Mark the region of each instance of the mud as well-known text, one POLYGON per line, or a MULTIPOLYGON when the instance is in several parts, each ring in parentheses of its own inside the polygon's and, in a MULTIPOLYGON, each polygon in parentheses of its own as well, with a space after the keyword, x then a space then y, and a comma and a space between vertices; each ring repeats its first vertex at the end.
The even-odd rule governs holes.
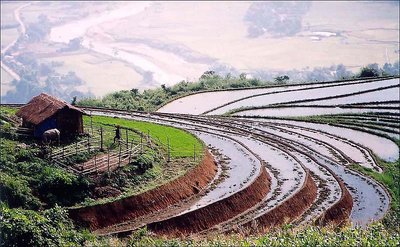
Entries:
POLYGON ((270 189, 270 177, 265 168, 260 169, 260 173, 253 183, 244 189, 223 200, 215 202, 197 210, 162 221, 153 223, 148 225, 148 229, 157 234, 171 236, 179 236, 192 234, 210 228, 239 214, 252 207, 263 200, 270 189))
POLYGON ((274 209, 259 217, 243 225, 242 227, 249 229, 249 233, 262 233, 266 232, 271 228, 278 227, 287 222, 291 222, 301 216, 313 203, 317 196, 317 187, 309 172, 307 172, 306 181, 300 190, 295 194, 274 209))
POLYGON ((342 196, 338 202, 324 212, 324 214, 317 220, 317 224, 322 225, 340 225, 346 222, 349 220, 351 212, 352 212, 353 204, 353 199, 350 193, 342 181, 339 181, 340 186, 342 191, 342 196))
POLYGON ((79 225, 88 228, 93 231, 102 228, 106 227, 126 221, 132 220, 139 217, 168 207, 192 196, 204 190, 212 180, 216 174, 217 170, 217 166, 211 154, 207 151, 202 161, 199 165, 182 176, 157 188, 144 193, 108 203, 86 207, 69 209, 69 216, 79 225))

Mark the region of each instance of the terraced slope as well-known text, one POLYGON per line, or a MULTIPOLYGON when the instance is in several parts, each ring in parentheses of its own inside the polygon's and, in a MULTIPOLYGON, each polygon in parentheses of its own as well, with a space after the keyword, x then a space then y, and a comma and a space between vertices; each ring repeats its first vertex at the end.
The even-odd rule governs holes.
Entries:
POLYGON ((162 199, 148 201, 148 197, 141 195, 145 207, 132 206, 133 197, 126 202, 117 202, 118 206, 107 206, 95 207, 84 213, 78 214, 81 220, 86 221, 98 235, 125 234, 145 225, 155 233, 169 236, 217 233, 236 231, 251 233, 265 232, 272 227, 277 227, 286 222, 290 222, 296 225, 311 224, 341 224, 348 220, 355 224, 364 226, 373 221, 382 219, 390 208, 391 196, 383 185, 355 170, 359 168, 378 174, 384 171, 378 160, 392 162, 399 159, 398 135, 400 114, 396 108, 400 100, 394 96, 399 89, 399 78, 338 82, 288 87, 282 87, 205 93, 180 99, 160 110, 172 109, 181 112, 220 114, 234 109, 236 117, 161 113, 147 113, 95 108, 86 109, 99 116, 108 116, 129 120, 137 120, 171 126, 188 131, 200 138, 208 147, 210 154, 205 156, 208 161, 176 181, 172 181, 167 189, 157 188, 148 194, 162 199), (310 109, 328 109, 340 106, 344 109, 363 109, 363 114, 344 114, 297 118, 293 118, 302 106, 310 116, 310 109), (266 110, 282 111, 282 107, 287 108, 290 119, 275 118, 266 110), (236 107, 249 107, 245 112, 257 111, 257 117, 241 116, 244 112, 236 107), (201 99, 201 95, 206 97, 199 109, 187 102, 201 99), (252 106, 261 106, 262 110, 249 109, 252 106), (101 215, 107 215, 107 220, 98 220, 101 215), (194 179, 197 174, 204 178, 199 181, 194 179), (181 186, 185 193, 181 195, 177 186, 181 186), (180 101, 185 102, 186 108, 182 108, 180 101), (218 95, 228 95, 217 100, 218 95), (119 214, 119 210, 130 213, 119 214), (205 166, 207 171, 200 168, 205 166))
MULTIPOLYGON (((282 224, 284 219, 300 224, 311 222, 322 224, 330 222, 340 223, 349 218, 355 223, 364 225, 371 221, 382 218, 389 207, 390 198, 386 191, 380 184, 349 169, 348 165, 354 161, 376 170, 380 169, 371 157, 369 150, 358 144, 335 135, 324 133, 322 138, 309 129, 296 127, 289 128, 287 122, 277 126, 276 121, 271 122, 240 119, 199 117, 190 115, 160 114, 144 114, 120 111, 96 110, 92 114, 109 115, 122 118, 154 122, 189 130, 228 158, 224 159, 226 165, 232 169, 226 176, 233 176, 216 186, 210 186, 208 193, 188 209, 161 221, 154 220, 148 227, 159 234, 175 235, 195 233, 204 234, 217 231, 222 232, 236 230, 241 227, 263 232, 270 227, 282 224), (243 151, 235 151, 237 149, 228 142, 236 142, 252 152, 261 162, 250 170, 250 176, 244 171, 242 178, 250 184, 255 184, 251 177, 263 166, 270 175, 270 187, 267 193, 253 204, 248 204, 240 210, 231 215, 223 217, 216 217, 204 208, 212 208, 215 203, 229 204, 230 195, 237 196, 243 186, 235 173, 235 168, 238 161, 247 159, 238 157, 243 151)), ((114 232, 126 232, 135 229, 133 223, 114 232)), ((102 234, 111 233, 103 230, 102 234)))
POLYGON ((364 91, 372 91, 382 87, 388 87, 393 86, 392 78, 385 78, 387 82, 381 79, 375 79, 371 78, 356 80, 340 81, 317 83, 307 83, 252 89, 225 90, 209 92, 203 92, 176 99, 160 108, 157 112, 170 113, 193 114, 197 115, 202 114, 222 114, 243 107, 259 107, 279 103, 288 102, 296 100, 300 101, 335 96, 342 94, 355 94, 364 91))
POLYGON ((360 83, 369 79, 362 79, 364 80, 342 81, 338 81, 319 83, 304 83, 289 85, 265 87, 261 88, 224 90, 198 93, 179 98, 161 107, 157 112, 168 113, 192 114, 197 115, 207 113, 227 105, 240 101, 258 96, 271 95, 282 92, 301 92, 308 89, 315 88, 320 88, 352 83, 360 83))
MULTIPOLYGON (((317 105, 319 101, 341 98, 345 98, 350 99, 354 96, 361 95, 373 92, 382 91, 389 89, 400 87, 399 82, 399 78, 394 79, 380 80, 369 80, 358 82, 345 83, 317 88, 313 88, 300 91, 290 91, 275 93, 271 95, 260 95, 248 98, 245 98, 216 109, 207 113, 210 115, 218 115, 233 112, 255 109, 260 109, 273 106, 282 105, 289 106, 287 105, 312 102, 317 105)), ((392 93, 391 93, 392 97, 396 96, 392 93)), ((385 92, 379 92, 386 95, 385 92)), ((392 100, 398 100, 396 97, 392 100)))

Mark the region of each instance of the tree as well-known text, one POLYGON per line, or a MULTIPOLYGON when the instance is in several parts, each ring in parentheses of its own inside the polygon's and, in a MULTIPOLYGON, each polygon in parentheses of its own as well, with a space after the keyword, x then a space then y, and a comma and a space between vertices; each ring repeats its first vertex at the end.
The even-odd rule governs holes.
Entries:
POLYGON ((241 73, 239 76, 240 81, 241 80, 245 80, 247 76, 246 73, 241 73))
POLYGON ((133 95, 136 96, 137 96, 139 91, 137 88, 133 88, 130 90, 133 95))
POLYGON ((75 95, 72 100, 71 105, 76 105, 77 98, 75 95))
POLYGON ((369 77, 378 77, 380 74, 378 69, 372 66, 366 66, 368 67, 363 67, 360 72, 359 76, 360 78, 369 77))
POLYGON ((205 71, 201 77, 199 78, 202 79, 206 79, 214 76, 215 75, 215 71, 209 70, 211 71, 205 71))
POLYGON ((285 83, 290 79, 289 76, 285 75, 281 76, 278 76, 273 79, 278 83, 285 83))

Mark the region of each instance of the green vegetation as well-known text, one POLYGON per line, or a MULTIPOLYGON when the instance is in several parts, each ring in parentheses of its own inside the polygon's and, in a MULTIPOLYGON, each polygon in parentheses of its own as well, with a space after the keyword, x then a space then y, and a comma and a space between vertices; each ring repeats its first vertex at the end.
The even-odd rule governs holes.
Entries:
MULTIPOLYGON (((226 76, 219 75, 213 71, 205 71, 197 82, 192 82, 182 81, 170 87, 162 84, 160 88, 144 90, 141 94, 138 89, 134 88, 130 90, 124 90, 108 94, 101 98, 84 98, 77 102, 77 105, 84 106, 101 107, 128 110, 133 110, 150 112, 156 110, 169 102, 184 96, 199 92, 232 89, 264 87, 290 84, 288 75, 282 75, 275 77, 273 82, 252 78, 247 78, 246 74, 242 73, 237 78, 228 73, 226 76)), ((386 64, 381 68, 376 64, 370 64, 360 69, 360 73, 354 74, 350 73, 345 76, 339 77, 341 80, 348 79, 364 78, 369 76, 373 77, 393 75, 399 75, 399 63, 398 61, 393 64, 386 64), (367 73, 364 71, 373 71, 373 74, 367 73)), ((307 82, 318 82, 322 79, 311 79, 307 82)))
POLYGON ((29 147, 18 143, 18 142, 1 138, 0 143, 1 150, 0 153, 0 179, 2 191, 1 196, 2 202, 11 207, 22 207, 26 209, 37 209, 39 206, 44 207, 51 207, 57 204, 65 206, 70 206, 82 200, 88 195, 89 183, 85 178, 74 175, 60 168, 55 167, 37 156, 42 156, 41 150, 37 148, 29 147), (40 205, 37 198, 41 198, 42 204, 40 205))
POLYGON ((282 229, 274 231, 258 236, 245 236, 241 234, 220 235, 210 236, 206 238, 197 237, 193 238, 176 239, 168 239, 152 235, 146 228, 139 229, 126 239, 104 238, 97 239, 93 242, 90 242, 91 245, 102 246, 114 245, 115 246, 129 246, 133 247, 140 246, 185 246, 189 247, 200 246, 213 246, 217 247, 228 246, 271 246, 275 247, 298 246, 322 246, 320 247, 338 246, 398 246, 400 242, 400 236, 399 232, 393 232, 386 230, 382 224, 375 223, 365 229, 359 228, 354 228, 349 226, 341 229, 335 229, 328 227, 319 227, 309 226, 302 228, 296 228, 292 225, 285 225, 282 229))
MULTIPOLYGON (((201 159, 203 152, 203 143, 193 135, 185 131, 175 128, 147 122, 130 120, 101 116, 92 116, 92 120, 89 116, 84 116, 84 124, 89 132, 88 126, 92 123, 93 128, 97 128, 101 127, 107 130, 104 135, 105 146, 114 147, 113 141, 115 130, 115 126, 119 125, 121 128, 121 138, 125 140, 125 132, 123 128, 139 131, 147 136, 149 134, 152 141, 160 150, 164 158, 160 156, 159 152, 148 147, 145 150, 144 154, 137 156, 132 163, 114 172, 109 176, 105 173, 100 179, 99 186, 110 186, 121 192, 117 197, 97 199, 89 198, 77 206, 86 206, 105 203, 141 193, 155 188, 172 180, 184 174, 198 162, 193 161, 194 147, 195 147, 197 160, 201 159), (171 161, 166 163, 168 140, 169 138, 171 161)), ((140 142, 140 134, 128 130, 128 140, 134 139, 135 143, 140 142)), ((141 141, 145 142, 145 138, 141 141)))
MULTIPOLYGON (((121 137, 125 141, 125 132, 122 128, 129 128, 128 135, 129 141, 133 140, 136 144, 140 142, 140 133, 149 133, 153 143, 152 147, 144 145, 144 153, 134 157, 130 164, 110 173, 105 173, 95 178, 78 176, 51 164, 42 158, 46 151, 38 148, 35 144, 26 145, 18 142, 18 136, 14 135, 9 139, 10 123, 3 124, 1 128, 3 134, 1 139, 0 182, 1 191, 0 196, 2 202, 10 208, 20 207, 26 209, 35 209, 50 208, 57 204, 63 206, 80 206, 98 204, 141 193, 159 186, 185 173, 197 163, 193 159, 193 147, 196 146, 196 155, 199 160, 203 153, 203 145, 199 139, 187 132, 176 128, 138 121, 133 121, 110 117, 84 116, 85 131, 90 132, 91 124, 96 132, 102 126, 104 133, 104 147, 116 148, 117 144, 113 142, 116 124, 121 126, 121 137), (171 162, 166 163, 168 138, 169 138, 171 157, 171 162)), ((94 153, 82 152, 64 159, 64 164, 69 165, 84 162, 93 157, 94 153)), ((16 110, 8 107, 0 107, 2 116, 6 116, 5 121, 14 116, 16 110)), ((143 138, 142 142, 146 143, 147 139, 143 138)))
POLYGON ((81 246, 88 241, 94 241, 95 237, 87 231, 77 231, 68 217, 66 210, 58 206, 41 212, 37 212, 32 210, 26 210, 18 208, 11 209, 4 205, 0 205, 0 246, 22 246, 39 246, 81 246))
MULTIPOLYGON (((112 125, 118 125, 122 127, 128 128, 135 129, 140 131, 146 135, 149 134, 153 140, 158 141, 163 147, 165 152, 167 147, 169 138, 169 141, 172 158, 178 158, 193 157, 194 148, 196 147, 196 152, 198 155, 202 155, 203 143, 197 138, 193 135, 185 131, 176 128, 147 122, 139 121, 128 120, 124 119, 107 117, 103 116, 93 116, 92 118, 93 124, 112 125)), ((84 121, 86 125, 90 122, 90 117, 85 116, 84 121)))
POLYGON ((170 87, 162 84, 160 88, 145 90, 141 94, 138 89, 124 90, 109 94, 100 99, 88 98, 80 100, 77 104, 81 106, 88 106, 103 107, 127 110, 149 111, 154 111, 171 100, 197 92, 211 90, 231 89, 266 86, 273 85, 273 83, 259 80, 257 79, 246 79, 246 74, 241 74, 237 79, 229 74, 224 77, 218 75, 213 71, 206 71, 200 78, 198 82, 190 82, 182 81, 170 87))
MULTIPOLYGON (((102 126, 104 133, 105 148, 116 148, 117 144, 113 143, 116 125, 130 129, 128 138, 136 143, 140 142, 140 132, 149 133, 152 141, 155 146, 151 147, 145 145, 143 154, 134 157, 130 164, 109 174, 105 173, 95 178, 80 176, 76 175, 54 165, 43 159, 46 150, 40 148, 33 143, 29 144, 23 144, 18 141, 18 136, 9 134, 11 124, 5 121, 14 116, 16 109, 1 106, 0 111, 5 118, 1 126, 2 134, 0 141, 1 146, 0 175, 1 201, 10 208, 20 207, 24 209, 39 209, 52 207, 57 204, 63 206, 91 205, 105 202, 137 194, 159 186, 183 174, 197 163, 193 161, 193 147, 196 146, 196 158, 201 158, 203 151, 203 145, 199 139, 185 131, 166 126, 137 121, 131 121, 117 118, 93 116, 92 121, 88 115, 84 117, 85 130, 89 132, 91 123, 95 130, 102 126), (167 164, 165 158, 167 154, 167 137, 169 138, 171 157, 171 162, 167 164)), ((67 158, 64 163, 68 165, 84 162, 93 157, 94 153, 81 152, 77 155, 73 155, 67 158)), ((121 128, 121 138, 125 140, 125 133, 121 128)), ((142 142, 146 142, 144 137, 142 142)))
POLYGON ((7 116, 16 115, 14 114, 18 111, 16 110, 18 109, 9 107, 1 106, 0 107, 0 115, 2 116, 6 115, 7 116))

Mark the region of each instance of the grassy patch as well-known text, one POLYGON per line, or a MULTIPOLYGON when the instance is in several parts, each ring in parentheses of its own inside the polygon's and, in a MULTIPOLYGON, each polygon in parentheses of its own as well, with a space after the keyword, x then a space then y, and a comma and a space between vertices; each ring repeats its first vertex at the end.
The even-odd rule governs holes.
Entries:
POLYGON ((282 229, 276 230, 260 236, 245 236, 242 234, 222 234, 204 237, 193 237, 169 239, 164 237, 155 236, 145 228, 140 229, 136 231, 128 238, 123 240, 108 237, 102 238, 98 238, 89 244, 96 246, 108 246, 110 245, 117 246, 185 246, 189 247, 200 246, 261 246, 283 247, 290 246, 322 246, 395 246, 399 246, 400 237, 399 233, 386 230, 381 224, 375 223, 364 229, 360 228, 345 227, 342 229, 334 229, 330 227, 320 227, 310 226, 295 228, 291 225, 285 225, 282 229))
POLYGON ((0 114, 3 115, 3 114, 7 116, 11 116, 16 114, 15 113, 19 110, 16 108, 8 107, 4 106, 0 106, 0 114))
MULTIPOLYGON (((109 117, 99 116, 93 116, 92 120, 94 124, 113 125, 119 125, 122 127, 130 128, 139 130, 145 134, 150 134, 151 138, 155 140, 160 142, 165 150, 166 150, 168 143, 168 138, 170 143, 171 157, 174 158, 180 158, 193 157, 194 149, 196 147, 196 154, 201 156, 203 148, 203 143, 197 138, 193 135, 185 131, 176 128, 147 122, 122 119, 109 117)), ((86 116, 85 115, 84 120, 85 124, 90 123, 90 117, 86 116)))

